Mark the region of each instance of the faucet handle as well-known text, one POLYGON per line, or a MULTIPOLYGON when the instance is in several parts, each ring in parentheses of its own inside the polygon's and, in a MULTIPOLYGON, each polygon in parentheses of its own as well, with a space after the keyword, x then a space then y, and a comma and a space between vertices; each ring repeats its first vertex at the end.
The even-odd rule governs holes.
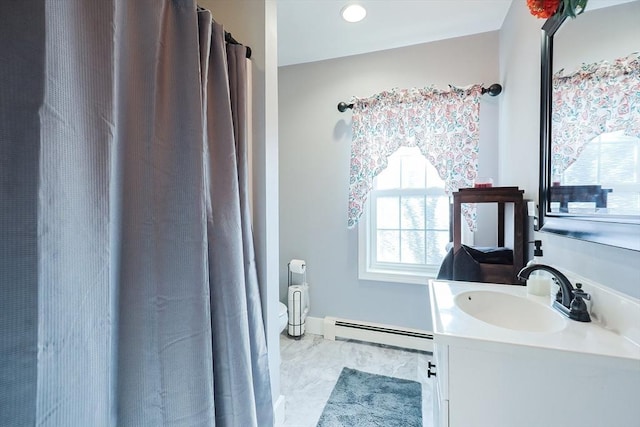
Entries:
POLYGON ((579 297, 584 299, 589 300, 591 299, 591 295, 588 293, 582 290, 582 284, 580 283, 576 283, 576 289, 572 290, 574 297, 579 297))
POLYGON ((572 292, 574 297, 570 305, 569 318, 579 321, 584 322, 590 322, 591 320, 586 303, 585 304, 584 299, 591 300, 590 294, 584 292, 581 288, 582 284, 576 282, 576 288, 572 292))

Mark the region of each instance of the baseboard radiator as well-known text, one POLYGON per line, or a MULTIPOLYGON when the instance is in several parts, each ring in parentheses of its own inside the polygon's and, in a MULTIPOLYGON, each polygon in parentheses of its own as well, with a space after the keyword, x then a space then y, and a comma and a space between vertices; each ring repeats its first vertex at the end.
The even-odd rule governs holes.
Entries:
POLYGON ((427 332, 415 329, 397 327, 366 322, 348 320, 331 317, 324 317, 323 334, 325 339, 335 340, 337 337, 387 345, 429 352, 433 352, 433 335, 427 332))

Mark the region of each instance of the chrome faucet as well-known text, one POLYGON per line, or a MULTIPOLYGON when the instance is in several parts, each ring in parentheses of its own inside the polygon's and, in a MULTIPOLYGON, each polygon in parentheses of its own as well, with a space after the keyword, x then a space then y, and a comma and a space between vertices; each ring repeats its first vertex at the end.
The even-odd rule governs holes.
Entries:
POLYGON ((581 289, 582 284, 576 283, 577 289, 574 289, 568 278, 562 273, 553 267, 543 264, 533 264, 522 269, 518 274, 518 278, 523 281, 527 280, 533 271, 541 270, 549 272, 553 277, 554 282, 559 285, 560 290, 552 306, 566 316, 573 320, 584 322, 589 322, 591 321, 584 299, 591 300, 590 295, 581 289))

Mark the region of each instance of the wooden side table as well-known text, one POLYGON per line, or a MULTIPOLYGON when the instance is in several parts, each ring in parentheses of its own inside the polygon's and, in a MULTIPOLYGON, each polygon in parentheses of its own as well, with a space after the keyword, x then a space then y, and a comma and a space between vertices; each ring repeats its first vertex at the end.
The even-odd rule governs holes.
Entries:
POLYGON ((491 187, 487 188, 465 188, 453 193, 453 233, 454 257, 461 247, 461 203, 498 203, 498 237, 497 241, 499 247, 505 247, 505 204, 509 203, 513 204, 513 264, 492 264, 480 263, 484 282, 490 283, 521 284, 517 277, 518 272, 524 267, 525 263, 524 255, 525 251, 524 221, 525 217, 523 194, 525 190, 520 190, 516 187, 491 187))

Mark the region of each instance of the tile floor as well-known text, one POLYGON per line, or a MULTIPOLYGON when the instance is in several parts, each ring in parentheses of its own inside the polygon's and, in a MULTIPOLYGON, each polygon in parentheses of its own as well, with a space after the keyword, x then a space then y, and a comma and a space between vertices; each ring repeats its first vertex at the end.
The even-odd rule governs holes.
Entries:
POLYGON ((422 383, 422 396, 423 426, 432 427, 432 380, 426 378, 426 366, 432 355, 427 353, 347 340, 329 341, 320 336, 306 333, 299 341, 282 334, 280 339, 282 364, 281 369, 281 391, 285 398, 285 427, 315 427, 343 367, 348 367, 372 373, 414 380, 422 383))

